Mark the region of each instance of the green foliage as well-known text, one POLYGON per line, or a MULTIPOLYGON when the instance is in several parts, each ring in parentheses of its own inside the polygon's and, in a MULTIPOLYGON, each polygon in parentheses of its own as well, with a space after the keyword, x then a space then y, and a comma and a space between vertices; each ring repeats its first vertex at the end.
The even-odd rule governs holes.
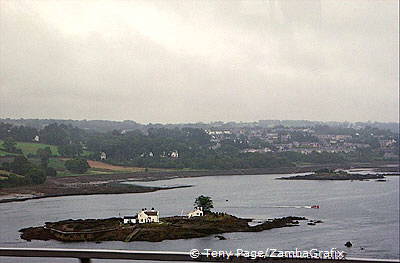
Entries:
POLYGON ((45 169, 34 164, 29 161, 25 156, 21 155, 22 156, 16 156, 12 162, 6 162, 2 163, 2 170, 9 172, 7 180, 0 180, 0 187, 7 187, 24 185, 31 184, 40 184, 45 182, 47 174, 45 169))
POLYGON ((57 176, 57 171, 52 167, 47 167, 45 171, 46 176, 49 177, 53 177, 57 176))
POLYGON ((47 168, 49 160, 52 154, 50 147, 45 147, 47 148, 39 148, 37 151, 37 155, 40 159, 41 161, 41 165, 44 169, 47 168))
POLYGON ((72 159, 65 162, 65 168, 71 172, 81 174, 87 172, 87 171, 90 167, 88 163, 85 159, 79 158, 74 158, 76 159, 72 159))
POLYGON ((208 196, 201 195, 195 199, 194 205, 197 207, 201 207, 202 208, 204 212, 210 212, 211 209, 214 208, 212 198, 208 196))
POLYGON ((32 169, 36 167, 30 162, 28 160, 25 156, 16 156, 12 162, 8 164, 9 168, 8 171, 9 171, 16 174, 23 175, 25 175, 32 169))
POLYGON ((62 145, 58 146, 58 150, 61 155, 67 157, 74 157, 79 156, 83 153, 83 149, 81 144, 77 143, 73 143, 75 144, 70 144, 62 145))
POLYGON ((18 148, 21 149, 23 154, 27 156, 30 155, 34 155, 36 154, 38 149, 43 149, 49 147, 53 155, 57 156, 58 155, 58 151, 56 146, 42 143, 22 142, 18 142, 17 145, 18 148))
POLYGON ((8 137, 3 141, 3 145, 2 146, 5 151, 11 153, 21 153, 21 150, 16 147, 17 145, 17 144, 13 138, 8 137))
POLYGON ((29 169, 25 176, 32 184, 41 184, 45 182, 46 178, 46 172, 41 169, 33 167, 34 168, 29 169))

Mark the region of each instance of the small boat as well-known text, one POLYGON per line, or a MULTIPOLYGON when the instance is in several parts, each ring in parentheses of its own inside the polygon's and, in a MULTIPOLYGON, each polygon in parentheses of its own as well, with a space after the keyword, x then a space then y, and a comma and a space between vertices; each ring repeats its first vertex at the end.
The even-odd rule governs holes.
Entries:
POLYGON ((319 209, 321 207, 318 205, 312 205, 311 208, 319 209))

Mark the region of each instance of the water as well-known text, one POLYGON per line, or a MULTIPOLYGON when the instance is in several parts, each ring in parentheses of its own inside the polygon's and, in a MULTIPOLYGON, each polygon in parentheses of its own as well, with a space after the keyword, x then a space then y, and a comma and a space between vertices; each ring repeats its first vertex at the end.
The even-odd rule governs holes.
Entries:
MULTIPOLYGON (((295 181, 275 180, 274 178, 287 175, 253 175, 249 176, 218 176, 178 179, 141 183, 143 185, 159 186, 182 185, 192 185, 193 187, 159 191, 150 193, 110 195, 74 196, 42 199, 0 204, 0 247, 46 247, 69 248, 99 248, 116 249, 188 251, 193 248, 202 249, 206 248, 235 250, 239 248, 249 250, 263 250, 270 248, 290 250, 296 248, 304 250, 314 249, 327 250, 334 248, 347 251, 349 257, 388 258, 399 259, 399 177, 388 177, 388 182, 364 181, 295 181), (143 207, 160 209, 161 216, 179 215, 191 209, 195 198, 201 194, 211 196, 214 201, 215 210, 247 218, 265 219, 286 216, 304 216, 310 219, 318 219, 325 223, 309 226, 305 222, 296 227, 269 230, 257 233, 233 233, 223 234, 228 240, 221 241, 212 236, 187 240, 174 240, 159 242, 103 242, 98 244, 89 242, 73 243, 64 243, 56 241, 36 241, 28 242, 20 239, 18 230, 25 227, 42 225, 47 221, 55 221, 73 218, 104 218, 122 215, 132 215, 143 207), (343 247, 348 240, 354 244, 350 249, 343 247), (320 209, 311 209, 306 207, 316 204, 320 205, 320 209)), ((62 260, 24 259, 0 258, 0 262, 75 262, 62 260)))

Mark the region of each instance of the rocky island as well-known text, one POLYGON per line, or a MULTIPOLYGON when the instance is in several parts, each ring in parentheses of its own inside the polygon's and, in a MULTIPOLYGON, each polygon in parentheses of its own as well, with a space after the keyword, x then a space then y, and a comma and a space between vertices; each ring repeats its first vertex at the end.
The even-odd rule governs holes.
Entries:
POLYGON ((213 213, 209 212, 203 216, 190 218, 179 216, 160 218, 160 223, 136 224, 124 224, 123 218, 96 219, 76 220, 67 220, 56 222, 46 222, 44 226, 21 229, 21 238, 25 240, 55 240, 67 242, 88 241, 98 242, 105 241, 146 241, 157 242, 167 240, 197 238, 231 232, 258 232, 269 229, 294 226, 299 225, 299 220, 308 220, 303 217, 287 217, 271 219, 254 226, 250 226, 251 219, 246 219, 223 213, 213 213))
POLYGON ((352 174, 345 171, 335 171, 327 169, 324 169, 316 171, 314 173, 305 175, 299 175, 293 176, 276 178, 279 180, 361 180, 359 181, 366 180, 375 179, 380 180, 384 180, 385 176, 382 174, 352 174))

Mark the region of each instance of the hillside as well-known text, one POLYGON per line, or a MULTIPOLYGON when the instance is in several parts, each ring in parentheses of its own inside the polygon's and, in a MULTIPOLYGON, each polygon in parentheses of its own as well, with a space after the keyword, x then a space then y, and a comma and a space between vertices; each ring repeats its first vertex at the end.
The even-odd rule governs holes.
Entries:
MULTIPOLYGON (((35 155, 38 149, 43 149, 47 147, 51 149, 52 154, 55 156, 59 156, 59 153, 57 147, 58 146, 46 144, 41 143, 17 142, 16 148, 23 150, 22 151, 25 156, 30 155, 35 155)), ((3 141, 4 140, 0 140, 0 156, 14 155, 16 154, 6 152, 2 147, 3 141)))

